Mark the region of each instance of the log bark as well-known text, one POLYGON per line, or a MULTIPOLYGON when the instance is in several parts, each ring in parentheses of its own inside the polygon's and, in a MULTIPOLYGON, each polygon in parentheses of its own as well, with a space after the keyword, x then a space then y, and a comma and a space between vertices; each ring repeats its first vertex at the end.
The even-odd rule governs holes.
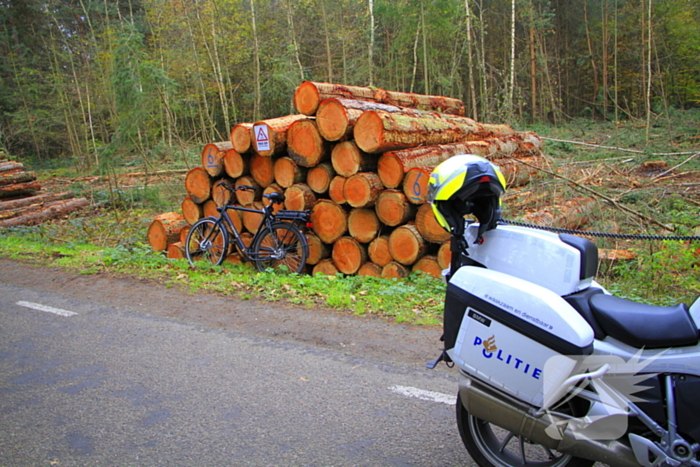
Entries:
POLYGON ((37 181, 32 181, 24 183, 19 183, 11 185, 4 186, 0 186, 0 199, 23 197, 24 196, 34 196, 41 188, 41 184, 37 181))
POLYGON ((317 263, 312 270, 312 275, 315 276, 321 274, 323 275, 334 276, 339 273, 338 269, 330 258, 326 258, 317 263))
POLYGON ((398 190, 387 189, 381 192, 378 197, 375 206, 375 210, 380 221, 385 224, 393 227, 406 223, 414 218, 416 211, 416 207, 410 203, 404 194, 398 190))
POLYGON ((241 205, 246 206, 250 206, 255 201, 261 201, 262 189, 252 177, 253 176, 244 176, 238 178, 235 182, 235 187, 237 188, 240 186, 245 185, 254 187, 255 191, 245 190, 236 191, 236 196, 237 200, 241 205))
POLYGON ((230 134, 230 139, 234 150, 241 154, 247 153, 251 148, 251 132, 253 127, 253 123, 239 123, 232 128, 230 134))
POLYGON ((339 204, 345 204, 346 200, 344 194, 344 186, 347 178, 340 176, 335 176, 331 181, 328 191, 328 195, 330 199, 339 204))
MULTIPOLYGON (((243 225, 248 232, 254 235, 257 231, 263 218, 263 214, 257 212, 241 211, 241 217, 243 225)), ((250 207, 254 209, 260 210, 264 209, 263 208, 262 202, 256 201, 250 207)))
POLYGON ((422 204, 426 202, 430 176, 435 167, 421 167, 409 169, 406 173, 402 185, 403 192, 409 202, 416 204, 422 204))
POLYGON ((36 225, 51 219, 57 218, 87 207, 90 205, 86 198, 75 198, 54 203, 37 211, 14 217, 0 221, 0 227, 10 227, 22 225, 36 225))
POLYGON ((413 265, 412 270, 414 272, 422 272, 427 274, 440 280, 442 276, 442 269, 439 265, 436 256, 432 255, 426 255, 421 258, 413 265))
POLYGON ((426 242, 420 234, 415 225, 411 224, 405 224, 395 229, 389 237, 389 250, 391 255, 394 260, 404 265, 409 266, 415 263, 418 259, 424 255, 427 248, 426 242))
POLYGON ((377 170, 377 157, 363 152, 359 149, 354 141, 345 141, 335 145, 331 152, 331 163, 337 174, 345 177, 349 177, 359 172, 373 172, 377 170))
POLYGON ((369 243, 377 237, 381 228, 381 224, 377 215, 373 210, 364 208, 357 208, 351 210, 348 216, 348 231, 351 237, 362 243, 369 243))
POLYGON ((352 237, 344 236, 333 242, 332 255, 333 262, 340 273, 348 275, 355 275, 359 269, 367 260, 367 254, 366 247, 352 237))
POLYGON ((26 172, 22 171, 16 172, 11 171, 8 171, 0 173, 0 186, 5 186, 24 183, 31 182, 36 180, 36 174, 33 172, 26 172))
POLYGON ((406 172, 412 168, 435 167, 452 156, 460 154, 473 154, 487 159, 499 164, 507 157, 522 157, 538 155, 542 146, 542 140, 532 133, 518 133, 513 135, 506 135, 495 138, 473 141, 415 147, 399 150, 386 152, 379 157, 377 171, 383 183, 389 188, 397 188, 402 181, 406 172))
POLYGON ((4 162, 0 162, 0 172, 5 172, 18 170, 22 170, 24 167, 23 163, 18 162, 14 161, 6 161, 4 162))
POLYGON ((295 184, 305 182, 308 168, 300 166, 289 157, 285 156, 276 160, 274 166, 274 177, 277 184, 283 188, 288 188, 295 184))
POLYGON ((264 188, 273 183, 275 179, 274 172, 274 159, 271 157, 262 156, 254 153, 250 159, 250 174, 260 187, 264 188))
POLYGON ((224 156, 228 150, 232 149, 232 145, 230 141, 226 141, 222 142, 218 142, 206 144, 202 150, 201 159, 201 165, 211 177, 218 177, 224 173, 224 156))
POLYGON ((198 221, 203 216, 202 207, 201 205, 194 202, 191 197, 187 196, 183 200, 181 204, 181 211, 184 218, 187 222, 191 225, 198 221))
POLYGON ((451 255, 452 257, 451 248, 451 241, 449 240, 440 245, 436 257, 439 265, 442 270, 450 268, 451 262, 451 255))
POLYGON ((40 203, 36 203, 11 209, 3 208, 0 202, 0 220, 4 220, 30 215, 39 211, 45 210, 54 206, 66 203, 66 200, 54 200, 40 203))
POLYGON ((185 187, 186 191, 192 200, 197 204, 201 204, 210 198, 212 182, 211 178, 207 172, 201 167, 192 168, 186 175, 185 180, 185 187))
POLYGON ((288 188, 284 191, 285 201, 285 206, 287 210, 301 211, 310 209, 316 201, 316 196, 307 184, 299 183, 288 188))
POLYGON ((374 263, 370 262, 365 262, 360 268, 357 272, 357 275, 371 277, 381 277, 382 267, 374 263))
POLYGON ((235 179, 241 176, 249 174, 250 166, 250 155, 240 153, 234 149, 226 150, 223 161, 225 173, 231 178, 235 179))
POLYGON ((393 260, 393 259, 389 250, 389 235, 383 235, 374 239, 368 246, 368 254, 371 261, 380 267, 384 267, 393 260))
POLYGON ((329 157, 330 153, 330 144, 322 138, 318 131, 316 121, 310 120, 299 120, 290 125, 287 134, 288 155, 299 165, 305 167, 313 167, 329 157))
POLYGON ((328 192, 331 181, 335 175, 335 171, 330 163, 324 162, 308 170, 306 182, 313 192, 320 194, 328 192))
POLYGON ((432 145, 477 140, 515 133, 508 125, 496 125, 481 123, 465 117, 458 117, 440 114, 414 111, 407 109, 400 109, 395 112, 388 112, 384 110, 365 111, 360 117, 354 127, 353 132, 354 139, 360 149, 369 153, 378 153, 427 145, 432 145))
POLYGON ((356 208, 373 206, 384 187, 381 182, 378 175, 372 172, 362 172, 347 178, 344 187, 343 195, 349 205, 356 208))
POLYGON ((333 98, 342 98, 376 102, 391 105, 429 110, 458 115, 464 115, 464 105, 461 100, 443 96, 433 96, 391 91, 370 87, 350 86, 339 84, 305 81, 294 92, 294 105, 298 112, 308 115, 315 115, 320 103, 326 99, 333 98))
POLYGON ((188 224, 182 215, 176 212, 168 212, 157 215, 149 226, 147 233, 147 238, 150 246, 157 251, 165 251, 168 244, 179 241, 180 230, 188 224))
POLYGON ((436 219, 431 206, 428 202, 419 206, 418 210, 415 217, 415 226, 422 237, 427 241, 433 243, 442 243, 450 239, 450 233, 440 226, 436 219))
POLYGON ((8 210, 15 209, 36 204, 42 205, 47 202, 52 201, 60 200, 72 197, 71 192, 51 193, 47 192, 36 195, 15 200, 10 200, 0 201, 0 212, 8 210))
POLYGON ((317 201, 312 210, 311 219, 313 226, 312 228, 314 232, 324 243, 331 244, 347 232, 347 214, 343 208, 338 204, 330 200, 321 199, 317 201))
POLYGON ((538 168, 543 168, 548 164, 543 155, 531 155, 529 156, 523 156, 516 159, 508 158, 502 158, 494 161, 501 171, 506 179, 506 187, 516 187, 526 185, 535 177, 539 174, 538 168))
POLYGON ((184 249, 184 243, 179 241, 178 242, 172 243, 167 246, 167 250, 166 257, 169 259, 183 259, 186 257, 184 249))
POLYGON ((318 264, 322 260, 326 258, 330 257, 331 251, 331 247, 327 244, 322 242, 318 236, 307 231, 306 236, 309 246, 309 252, 307 260, 307 264, 314 265, 318 264))
POLYGON ((295 122, 301 120, 308 119, 307 115, 290 115, 256 122, 250 132, 251 140, 251 148, 257 153, 263 156, 270 156, 273 154, 281 154, 285 152, 287 148, 287 129, 295 122))
POLYGON ((370 109, 367 106, 370 102, 339 98, 332 98, 324 100, 320 103, 316 112, 316 120, 320 134, 326 141, 339 141, 347 139, 352 136, 352 130, 358 118, 365 111, 370 109))
POLYGON ((382 269, 381 277, 385 278, 389 278, 400 279, 408 277, 410 273, 409 269, 405 266, 395 261, 391 261, 391 262, 384 266, 382 269))
POLYGON ((223 178, 213 183, 211 191, 211 198, 217 206, 222 206, 236 202, 235 193, 233 193, 224 187, 226 184, 233 187, 233 181, 227 178, 223 178))

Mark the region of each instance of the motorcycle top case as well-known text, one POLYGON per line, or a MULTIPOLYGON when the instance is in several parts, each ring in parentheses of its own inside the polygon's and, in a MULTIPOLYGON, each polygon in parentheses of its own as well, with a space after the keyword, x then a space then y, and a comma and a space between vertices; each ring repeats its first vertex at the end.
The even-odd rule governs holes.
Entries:
POLYGON ((455 273, 448 284, 445 306, 444 331, 445 348, 449 357, 461 370, 474 377, 480 379, 529 404, 541 407, 544 399, 544 387, 557 388, 570 376, 576 365, 578 357, 592 354, 594 335, 592 328, 566 301, 554 292, 531 282, 499 272, 473 266, 464 266, 455 273))

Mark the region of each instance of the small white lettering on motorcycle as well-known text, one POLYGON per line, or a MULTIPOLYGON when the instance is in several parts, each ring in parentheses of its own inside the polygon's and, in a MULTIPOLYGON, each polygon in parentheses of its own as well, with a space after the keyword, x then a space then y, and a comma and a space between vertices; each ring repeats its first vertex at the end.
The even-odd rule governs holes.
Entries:
MULTIPOLYGON (((516 370, 522 371, 525 374, 527 374, 536 379, 540 379, 542 372, 542 370, 513 355, 501 349, 490 351, 489 352, 484 344, 486 342, 480 337, 476 336, 473 345, 476 346, 484 346, 481 352, 482 356, 487 359, 493 359, 502 362, 507 365, 516 370)), ((491 341, 489 347, 490 348, 495 348, 495 338, 492 336, 489 340, 491 341)))

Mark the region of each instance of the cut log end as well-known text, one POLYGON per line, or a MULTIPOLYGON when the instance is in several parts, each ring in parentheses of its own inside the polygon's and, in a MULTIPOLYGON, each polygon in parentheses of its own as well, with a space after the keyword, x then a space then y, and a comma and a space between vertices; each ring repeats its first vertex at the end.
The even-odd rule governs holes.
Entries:
POLYGON ((318 125, 318 129, 321 136, 328 141, 338 141, 345 137, 348 132, 349 121, 347 113, 341 103, 335 99, 327 99, 320 104, 316 113, 316 121, 318 125))
POLYGON ((360 149, 368 153, 374 153, 379 152, 382 143, 384 127, 382 120, 376 112, 371 111, 367 111, 360 116, 353 130, 354 140, 360 149))
POLYGON ((377 172, 383 185, 388 188, 398 188, 401 184, 405 175, 403 166, 398 158, 390 155, 383 155, 379 157, 377 165, 377 172))
POLYGON ((312 82, 306 81, 297 87, 293 97, 294 106, 299 113, 310 116, 314 115, 320 103, 319 93, 315 85, 312 82))

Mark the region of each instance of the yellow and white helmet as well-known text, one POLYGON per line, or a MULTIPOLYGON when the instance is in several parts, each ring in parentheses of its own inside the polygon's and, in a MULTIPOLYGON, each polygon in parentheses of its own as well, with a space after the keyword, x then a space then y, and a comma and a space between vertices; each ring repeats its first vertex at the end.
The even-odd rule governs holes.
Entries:
POLYGON ((427 198, 431 205, 436 218, 439 224, 449 232, 460 231, 464 224, 464 215, 473 214, 480 222, 479 235, 488 230, 495 228, 501 212, 500 203, 500 196, 504 193, 506 185, 505 178, 497 166, 484 158, 469 154, 465 154, 451 157, 436 167, 430 176, 427 198))

